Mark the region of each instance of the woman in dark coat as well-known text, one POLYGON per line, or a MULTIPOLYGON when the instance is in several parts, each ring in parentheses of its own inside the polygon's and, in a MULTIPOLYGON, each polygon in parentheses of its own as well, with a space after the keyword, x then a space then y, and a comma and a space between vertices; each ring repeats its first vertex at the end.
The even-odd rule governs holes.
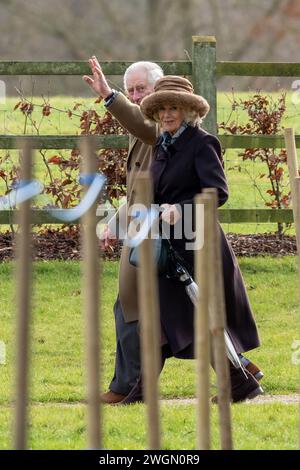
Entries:
MULTIPOLYGON (((205 99, 193 93, 193 86, 187 79, 174 76, 167 76, 160 79, 156 84, 154 93, 144 98, 141 104, 141 110, 148 119, 159 122, 163 131, 154 148, 153 162, 151 167, 154 189, 154 202, 165 208, 161 218, 171 224, 170 242, 184 260, 191 274, 193 275, 194 251, 186 249, 186 243, 192 241, 185 238, 177 239, 173 236, 176 225, 180 223, 184 226, 185 206, 193 204, 193 198, 205 188, 216 188, 218 192, 218 205, 222 206, 228 198, 228 188, 222 164, 221 147, 218 139, 200 128, 201 118, 207 114, 209 106, 205 99)), ((241 273, 235 256, 220 226, 222 249, 223 273, 226 306, 227 328, 238 354, 259 347, 259 338, 241 273)), ((194 357, 194 327, 193 323, 194 307, 186 293, 184 285, 177 280, 159 276, 160 313, 163 332, 168 344, 169 355, 186 359, 194 357)), ((232 398, 234 402, 251 398, 263 392, 255 378, 247 371, 248 381, 240 369, 235 369, 230 363, 230 370, 232 389, 232 398)))

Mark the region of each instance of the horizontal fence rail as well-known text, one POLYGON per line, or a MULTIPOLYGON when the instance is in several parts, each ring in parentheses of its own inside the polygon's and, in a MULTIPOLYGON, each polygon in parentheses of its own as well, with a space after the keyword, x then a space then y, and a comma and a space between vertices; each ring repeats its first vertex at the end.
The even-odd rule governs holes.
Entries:
MULTIPOLYGON (((83 135, 72 135, 68 136, 64 135, 60 136, 59 135, 29 136, 6 136, 0 135, 0 149, 18 149, 20 146, 20 141, 30 141, 32 149, 68 149, 79 148, 83 135)), ((114 148, 120 149, 128 147, 128 137, 125 135, 98 135, 96 136, 92 136, 96 147, 101 149, 114 148)))
MULTIPOLYGON (((20 147, 18 142, 29 140, 33 149, 68 149, 79 148, 80 139, 82 139, 82 135, 41 135, 37 136, 11 135, 0 135, 0 149, 16 149, 20 147)), ((273 135, 269 136, 263 135, 221 135, 217 135, 224 149, 266 148, 285 148, 284 136, 280 135, 273 135)), ((125 135, 93 135, 96 147, 100 149, 114 148, 119 149, 128 147, 128 137, 125 135)), ((296 146, 300 149, 300 136, 296 136, 296 146)))
MULTIPOLYGON (((280 135, 222 135, 218 135, 218 137, 221 142, 223 148, 234 149, 257 148, 285 148, 285 143, 284 136, 280 135)), ((296 146, 300 149, 300 136, 296 136, 296 146)))
MULTIPOLYGON (((220 222, 225 224, 256 223, 287 223, 289 224, 293 222, 293 213, 292 209, 219 209, 218 213, 220 222)), ((42 209, 32 209, 31 221, 33 224, 39 225, 48 224, 62 225, 62 222, 55 218, 48 212, 42 209)), ((18 212, 17 210, 2 210, 0 213, 0 225, 9 225, 15 223, 18 212)), ((107 221, 107 213, 96 216, 99 223, 105 217, 107 221)), ((79 220, 71 222, 64 222, 64 225, 70 225, 79 223, 79 220)))
MULTIPOLYGON (((87 61, 53 61, 41 62, 19 61, 0 61, 0 75, 72 75, 76 76, 90 73, 90 68, 87 61)), ((235 62, 216 61, 216 72, 217 76, 260 76, 291 77, 300 76, 300 63, 294 63, 235 62)), ((158 63, 162 68, 166 74, 177 75, 192 75, 193 67, 192 61, 159 61, 158 63)), ((101 67, 106 75, 123 75, 127 67, 133 63, 129 61, 107 61, 101 63, 101 67)))
MULTIPOLYGON (((90 74, 91 71, 87 61, 72 61, 56 62, 52 61, 42 62, 14 61, 0 61, 0 75, 72 75, 76 76, 79 75, 90 74)), ((192 75, 192 61, 162 61, 157 62, 162 68, 165 74, 176 75, 192 75)), ((111 61, 107 62, 101 62, 101 67, 105 75, 123 75, 127 67, 128 67, 133 63, 128 61, 111 61)))
POLYGON ((218 76, 266 76, 273 77, 300 77, 300 63, 286 63, 244 62, 216 62, 216 72, 218 76))

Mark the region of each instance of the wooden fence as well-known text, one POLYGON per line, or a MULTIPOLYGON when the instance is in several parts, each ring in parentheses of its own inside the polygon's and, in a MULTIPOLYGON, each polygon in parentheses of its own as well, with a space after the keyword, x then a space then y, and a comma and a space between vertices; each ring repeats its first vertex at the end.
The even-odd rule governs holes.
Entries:
MULTIPOLYGON (((211 109, 205 120, 205 128, 213 134, 217 134, 217 86, 216 81, 218 76, 253 76, 300 77, 300 63, 259 63, 237 62, 224 62, 216 60, 216 39, 212 36, 193 36, 193 49, 191 61, 170 61, 158 62, 166 74, 187 75, 192 77, 195 92, 205 97, 210 104, 211 109)), ((68 75, 81 76, 90 72, 87 62, 78 61, 66 62, 36 62, 2 61, 0 65, 0 76, 27 75, 68 75)), ((240 209, 219 209, 220 221, 226 223, 264 223, 293 222, 292 209, 240 209)), ((0 149, 11 149, 18 148, 18 138, 30 139, 34 149, 72 149, 79 146, 80 136, 68 135, 51 135, 28 136, 0 135, 0 149)), ((280 135, 273 136, 255 135, 248 136, 242 135, 218 135, 224 149, 264 148, 285 148, 284 137, 280 135)), ((98 135, 95 140, 97 148, 126 148, 128 144, 128 137, 115 135, 103 136, 98 135)), ((130 62, 111 61, 101 63, 105 75, 123 75, 130 62)), ((36 210, 33 214, 34 223, 42 224, 49 223, 57 223, 44 210, 36 210)), ((0 211, 0 224, 10 224, 13 219, 13 211, 0 211)), ((300 148, 300 136, 296 136, 296 147, 300 148)))

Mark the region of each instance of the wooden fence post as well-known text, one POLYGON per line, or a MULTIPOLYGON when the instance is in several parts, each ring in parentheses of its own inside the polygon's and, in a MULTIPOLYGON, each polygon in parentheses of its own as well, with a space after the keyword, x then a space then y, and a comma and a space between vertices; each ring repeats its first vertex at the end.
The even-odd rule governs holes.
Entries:
POLYGON ((284 133, 285 143, 287 155, 287 161, 289 173, 290 186, 291 192, 291 197, 294 221, 296 230, 296 234, 298 253, 300 253, 300 233, 297 229, 297 222, 296 218, 297 214, 297 207, 300 203, 300 202, 296 195, 295 190, 295 180, 298 176, 298 166, 297 151, 296 147, 294 129, 292 128, 285 128, 284 133))
POLYGON ((298 176, 297 176, 294 181, 294 196, 295 198, 293 202, 294 219, 295 223, 295 227, 297 243, 298 259, 298 265, 299 287, 299 296, 300 294, 300 177, 298 176))
POLYGON ((208 195, 202 194, 195 197, 196 209, 196 245, 200 244, 202 233, 204 238, 204 244, 202 248, 195 251, 195 277, 196 283, 199 287, 199 297, 197 305, 195 309, 195 347, 196 369, 197 420, 197 440, 196 445, 198 450, 210 450, 210 383, 209 379, 210 367, 210 343, 209 320, 209 284, 208 280, 209 264, 209 256, 212 251, 210 247, 211 239, 210 235, 208 231, 211 225, 208 220, 212 213, 208 211, 208 195), (204 217, 203 226, 200 219, 198 209, 199 205, 204 205, 204 217))
POLYGON ((208 102, 210 106, 210 110, 206 118, 204 119, 203 126, 209 133, 216 135, 217 133, 217 97, 216 74, 216 40, 214 36, 192 36, 193 44, 192 62, 193 76, 193 81, 195 93, 204 97, 208 102))
MULTIPOLYGON (((300 298, 300 203, 299 205, 300 198, 300 177, 298 176, 297 176, 294 181, 294 194, 295 198, 293 202, 297 201, 297 204, 295 204, 295 209, 293 206, 294 214, 295 228, 296 232, 297 246, 298 256, 297 254, 298 268, 298 282, 299 300, 300 298)), ((300 449, 300 422, 299 420, 298 429, 298 433, 299 431, 298 437, 299 441, 298 442, 298 446, 300 449)), ((294 202, 293 204, 294 207, 294 202)))
POLYGON ((218 403, 220 422, 221 449, 226 450, 230 450, 233 446, 232 441, 231 418, 230 400, 231 392, 229 370, 229 362, 226 355, 226 350, 224 332, 226 323, 224 290, 221 247, 220 233, 217 221, 217 190, 214 188, 205 188, 202 193, 210 195, 208 202, 209 209, 212 213, 212 217, 208 219, 212 223, 208 229, 210 234, 211 242, 210 246, 212 251, 210 254, 210 268, 208 272, 210 287, 209 300, 210 327, 213 349, 214 365, 217 377, 218 403))
MULTIPOLYGON (((82 259, 83 267, 82 272, 83 276, 82 283, 84 296, 83 303, 83 317, 85 321, 86 374, 87 386, 87 412, 88 446, 89 449, 101 449, 100 400, 100 367, 99 363, 100 359, 99 330, 100 303, 99 298, 99 241, 96 234, 96 212, 97 200, 82 217, 82 259)), ((84 139, 81 145, 82 165, 83 173, 91 175, 96 174, 96 157, 94 153, 94 142, 84 139)))
MULTIPOLYGON (((297 255, 298 265, 298 281, 299 299, 300 297, 300 178, 298 174, 298 162, 296 146, 295 140, 294 129, 292 128, 285 128, 284 133, 287 155, 287 161, 288 165, 292 199, 292 205, 294 220, 296 235, 297 247, 298 257, 297 255)), ((299 424, 299 448, 300 446, 300 422, 299 424)))
MULTIPOLYGON (((148 445, 149 449, 160 449, 160 431, 159 414, 158 391, 158 382, 160 369, 161 353, 161 332, 159 310, 157 278, 157 271, 153 254, 153 240, 149 237, 144 240, 139 247, 140 266, 138 269, 138 293, 139 303, 142 361, 142 370, 143 392, 147 406, 148 422, 148 445)), ((145 209, 150 208, 152 201, 152 193, 151 182, 148 171, 139 174, 136 180, 136 202, 143 205, 145 209)))
MULTIPOLYGON (((29 372, 30 338, 30 323, 31 317, 30 312, 31 304, 30 300, 31 280, 31 241, 30 200, 27 200, 20 204, 20 210, 18 216, 18 223, 20 227, 20 232, 17 237, 16 256, 17 254, 16 275, 17 326, 16 337, 16 345, 17 349, 16 358, 16 395, 15 422, 15 449, 24 451, 27 447, 27 413, 29 372)), ((32 150, 29 142, 24 143, 19 141, 20 154, 21 176, 21 181, 26 182, 30 181, 32 176, 32 150)))

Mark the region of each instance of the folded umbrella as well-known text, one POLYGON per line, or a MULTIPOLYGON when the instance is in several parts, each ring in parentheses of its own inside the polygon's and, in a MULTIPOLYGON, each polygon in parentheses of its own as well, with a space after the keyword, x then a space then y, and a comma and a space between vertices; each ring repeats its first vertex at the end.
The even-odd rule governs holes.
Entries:
MULTIPOLYGON (((184 264, 184 261, 176 251, 175 251, 170 242, 169 243, 169 247, 171 255, 170 258, 170 270, 167 276, 173 279, 177 279, 184 284, 187 293, 194 306, 196 306, 198 301, 199 293, 199 288, 188 271, 184 264)), ((247 378, 244 368, 236 351, 233 343, 228 333, 225 328, 224 333, 226 349, 226 353, 228 358, 234 366, 236 368, 242 369, 243 373, 247 378)))

